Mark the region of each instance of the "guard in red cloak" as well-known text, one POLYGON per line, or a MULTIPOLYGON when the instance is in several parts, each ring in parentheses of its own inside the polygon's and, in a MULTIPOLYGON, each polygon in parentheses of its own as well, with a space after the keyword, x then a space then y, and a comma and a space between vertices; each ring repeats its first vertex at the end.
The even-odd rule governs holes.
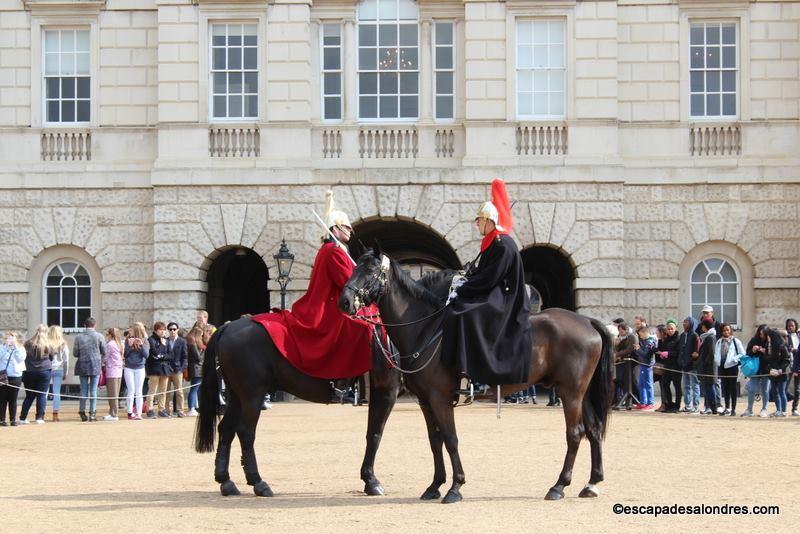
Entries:
POLYGON ((327 235, 315 258, 307 293, 294 304, 291 309, 253 316, 253 320, 262 324, 268 331, 277 348, 295 367, 307 374, 318 378, 335 379, 359 376, 371 369, 371 351, 372 329, 367 323, 352 318, 341 312, 337 305, 342 289, 352 273, 354 265, 344 245, 350 240, 353 231, 348 216, 343 212, 334 208, 332 194, 329 190, 326 201, 325 221, 333 237, 327 235))
POLYGON ((481 206, 475 220, 482 237, 481 251, 466 276, 467 280, 457 290, 457 296, 444 311, 442 353, 444 361, 456 367, 474 382, 484 384, 518 384, 527 382, 532 345, 531 329, 529 321, 530 301, 525 288, 523 263, 514 240, 508 235, 512 228, 511 209, 503 180, 495 179, 492 184, 492 201, 481 206))

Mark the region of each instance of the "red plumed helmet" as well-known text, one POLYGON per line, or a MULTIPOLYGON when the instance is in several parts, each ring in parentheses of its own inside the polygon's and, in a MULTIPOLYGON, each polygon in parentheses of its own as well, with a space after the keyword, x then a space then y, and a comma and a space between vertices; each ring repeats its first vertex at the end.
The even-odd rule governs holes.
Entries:
POLYGON ((492 183, 492 201, 498 212, 498 220, 496 224, 497 229, 502 232, 511 232, 513 227, 513 220, 511 211, 511 207, 503 179, 495 178, 492 183))

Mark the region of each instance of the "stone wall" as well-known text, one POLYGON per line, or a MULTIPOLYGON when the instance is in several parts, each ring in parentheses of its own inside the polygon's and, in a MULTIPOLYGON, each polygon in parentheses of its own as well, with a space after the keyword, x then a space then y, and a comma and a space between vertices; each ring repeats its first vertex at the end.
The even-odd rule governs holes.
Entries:
POLYGON ((42 320, 40 308, 29 310, 30 303, 29 292, 39 291, 40 278, 31 279, 30 270, 41 253, 63 247, 77 247, 93 258, 102 275, 99 281, 102 303, 95 312, 104 325, 127 326, 134 317, 147 323, 152 322, 152 303, 149 286, 153 278, 153 224, 152 191, 148 189, 107 190, 97 189, 78 189, 56 190, 29 189, 25 190, 0 190, 0 205, 13 207, 0 210, 0 246, 5 251, 4 260, 0 266, 0 310, 0 328, 9 327, 27 330, 31 323, 42 320))
POLYGON ((99 123, 104 126, 153 126, 157 123, 158 59, 158 28, 156 11, 104 11, 100 17, 100 56, 99 61, 100 83, 99 108, 100 112, 99 123))
POLYGON ((787 2, 788 3, 757 3, 752 6, 750 27, 751 43, 751 84, 753 95, 751 116, 755 119, 797 119, 800 115, 800 4, 787 2))
POLYGON ((31 88, 30 72, 31 56, 30 50, 31 28, 29 17, 25 11, 0 11, 0 126, 20 126, 30 124, 31 88))

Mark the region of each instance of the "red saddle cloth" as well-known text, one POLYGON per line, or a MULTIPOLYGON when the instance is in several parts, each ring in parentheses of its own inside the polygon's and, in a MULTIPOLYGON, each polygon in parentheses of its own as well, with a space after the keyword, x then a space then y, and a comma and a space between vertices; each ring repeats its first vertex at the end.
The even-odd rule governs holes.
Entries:
POLYGON ((323 331, 316 331, 297 321, 289 310, 253 315, 252 320, 264 326, 281 354, 296 368, 306 374, 317 378, 334 379, 355 377, 371 370, 372 364, 371 346, 372 334, 371 327, 362 321, 351 319, 341 314, 343 321, 330 325, 323 331))
MULTIPOLYGON (((338 309, 338 300, 342 289, 352 273, 352 263, 342 250, 330 242, 321 247, 315 260, 309 287, 305 295, 294 304, 291 311, 286 310, 252 316, 252 320, 264 326, 278 349, 291 364, 304 373, 317 378, 331 379, 348 378, 360 375, 370 370, 372 361, 371 353, 372 327, 366 322, 349 317, 338 309)), ((366 314, 375 313, 367 309, 363 309, 366 314)))

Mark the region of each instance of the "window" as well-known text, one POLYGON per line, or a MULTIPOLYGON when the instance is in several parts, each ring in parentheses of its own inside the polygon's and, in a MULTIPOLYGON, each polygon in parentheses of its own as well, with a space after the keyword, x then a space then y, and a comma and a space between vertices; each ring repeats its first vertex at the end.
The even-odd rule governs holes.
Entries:
POLYGON ((709 258, 699 262, 694 268, 691 275, 691 287, 690 296, 691 316, 700 318, 702 306, 711 305, 715 311, 715 318, 720 321, 734 325, 739 325, 739 316, 740 282, 737 273, 732 264, 722 258, 709 258))
POLYGON ((323 118, 327 120, 338 120, 342 118, 342 55, 341 24, 322 24, 322 59, 323 93, 323 118))
POLYGON ((212 24, 211 49, 211 70, 212 118, 217 119, 258 119, 258 37, 256 24, 233 24, 212 24))
POLYGON ((419 114, 419 31, 417 6, 413 0, 363 0, 359 6, 358 17, 358 106, 360 119, 417 119, 419 114))
POLYGON ((516 72, 517 76, 517 115, 521 118, 564 118, 565 104, 565 22, 560 20, 543 20, 531 21, 519 20, 517 24, 516 72))
POLYGON ((52 29, 44 31, 44 85, 46 122, 64 124, 89 123, 90 119, 90 70, 89 29, 52 29))
POLYGON ((735 117, 737 113, 736 93, 737 77, 736 23, 692 23, 690 27, 690 113, 692 117, 735 117))
POLYGON ((82 328, 86 319, 91 316, 91 279, 86 269, 78 263, 67 261, 56 265, 50 269, 45 278, 45 317, 48 325, 60 325, 64 330, 82 328))
POLYGON ((450 22, 437 22, 434 27, 434 51, 435 115, 435 119, 453 119, 454 115, 454 24, 450 22))

